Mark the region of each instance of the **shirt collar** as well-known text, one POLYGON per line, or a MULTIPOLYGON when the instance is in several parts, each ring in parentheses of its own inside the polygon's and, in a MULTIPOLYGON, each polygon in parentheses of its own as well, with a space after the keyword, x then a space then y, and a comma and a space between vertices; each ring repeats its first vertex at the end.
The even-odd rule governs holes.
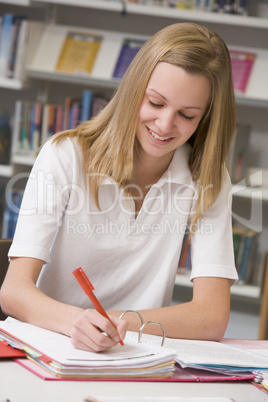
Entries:
MULTIPOLYGON (((158 182, 158 186, 161 186, 168 182, 178 184, 188 184, 191 182, 192 178, 191 172, 189 166, 189 158, 191 150, 190 144, 186 143, 181 146, 175 150, 173 157, 167 170, 162 176, 158 182)), ((116 182, 110 177, 105 176, 100 185, 112 185, 110 184, 116 185, 116 182)))
POLYGON ((186 143, 181 146, 175 150, 173 157, 167 170, 163 175, 159 181, 158 184, 162 185, 166 182, 174 183, 179 184, 188 184, 192 181, 192 177, 189 165, 189 158, 191 150, 190 144, 186 143))

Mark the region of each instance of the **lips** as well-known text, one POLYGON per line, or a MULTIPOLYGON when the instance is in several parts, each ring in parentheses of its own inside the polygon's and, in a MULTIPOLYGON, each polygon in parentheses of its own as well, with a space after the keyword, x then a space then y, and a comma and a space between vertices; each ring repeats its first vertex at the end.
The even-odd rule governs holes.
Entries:
POLYGON ((151 136, 155 139, 164 143, 165 142, 167 142, 173 139, 175 137, 166 137, 160 136, 151 130, 149 128, 148 130, 151 136))

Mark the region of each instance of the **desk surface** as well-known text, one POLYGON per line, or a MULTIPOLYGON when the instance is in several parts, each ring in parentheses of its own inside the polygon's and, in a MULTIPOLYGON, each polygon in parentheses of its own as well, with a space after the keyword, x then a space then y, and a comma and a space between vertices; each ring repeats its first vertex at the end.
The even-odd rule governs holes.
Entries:
POLYGON ((84 382, 62 381, 46 381, 41 379, 16 363, 10 360, 2 360, 0 363, 0 402, 4 401, 8 399, 12 402, 82 402, 86 396, 93 396, 97 397, 106 396, 141 396, 154 397, 152 396, 165 397, 169 396, 186 397, 185 402, 191 397, 227 397, 232 398, 237 402, 263 402, 268 401, 268 395, 254 386, 247 382, 221 383, 167 383, 133 382, 102 382, 94 381, 84 382))

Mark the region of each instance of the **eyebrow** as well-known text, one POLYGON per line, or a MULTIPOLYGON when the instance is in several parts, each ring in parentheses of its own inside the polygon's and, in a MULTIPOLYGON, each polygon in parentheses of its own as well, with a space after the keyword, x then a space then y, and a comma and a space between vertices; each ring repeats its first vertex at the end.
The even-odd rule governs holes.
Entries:
MULTIPOLYGON (((162 98, 166 101, 167 100, 165 96, 160 93, 152 88, 148 88, 147 91, 151 91, 154 92, 154 93, 162 98)), ((185 110, 192 109, 203 110, 203 108, 196 106, 184 106, 180 109, 187 109, 185 110)))

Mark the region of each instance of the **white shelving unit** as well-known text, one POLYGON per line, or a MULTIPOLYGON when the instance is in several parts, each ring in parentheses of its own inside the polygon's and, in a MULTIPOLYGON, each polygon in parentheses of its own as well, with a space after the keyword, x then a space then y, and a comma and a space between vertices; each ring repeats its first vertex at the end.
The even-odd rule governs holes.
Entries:
POLYGON ((122 2, 117 2, 102 0, 33 0, 33 3, 46 3, 58 5, 72 6, 114 11, 125 11, 130 14, 134 14, 147 15, 151 17, 162 17, 177 20, 186 20, 190 19, 197 22, 210 22, 214 24, 221 24, 238 26, 251 27, 259 29, 267 29, 268 25, 268 18, 250 17, 244 17, 228 14, 215 13, 199 11, 178 9, 160 6, 155 6, 143 4, 138 4, 125 2, 124 6, 122 2))
POLYGON ((241 185, 234 185, 232 189, 233 196, 242 198, 247 199, 252 199, 262 201, 266 203, 268 202, 268 188, 264 187, 245 187, 241 185))
POLYGON ((0 176, 2 177, 6 177, 8 178, 12 176, 13 172, 13 166, 11 165, 0 165, 0 176))
MULTIPOLYGON (((242 296, 253 300, 257 300, 260 299, 261 295, 261 291, 259 287, 258 286, 242 285, 236 284, 231 287, 231 294, 237 296, 242 296)), ((175 285, 190 288, 193 286, 188 275, 178 274, 175 281, 175 285)))

